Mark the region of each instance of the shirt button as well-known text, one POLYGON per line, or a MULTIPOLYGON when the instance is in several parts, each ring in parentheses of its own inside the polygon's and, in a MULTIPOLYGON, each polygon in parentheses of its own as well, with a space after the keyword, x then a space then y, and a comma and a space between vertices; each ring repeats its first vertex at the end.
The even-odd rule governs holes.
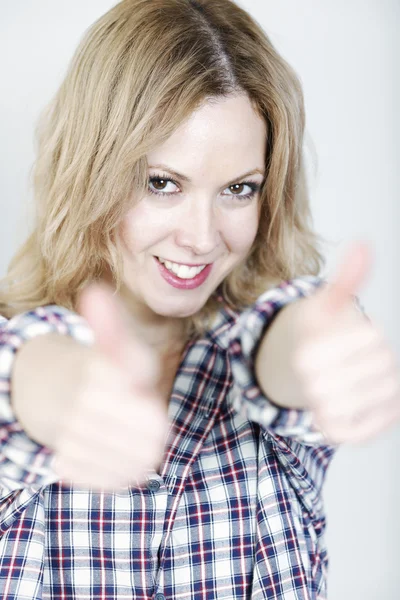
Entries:
POLYGON ((166 600, 164 594, 160 593, 157 593, 155 596, 155 600, 166 600))
MULTIPOLYGON (((148 490, 155 492, 159 490, 161 485, 159 481, 157 480, 149 480, 147 486, 148 490)), ((162 598, 158 598, 156 594, 156 600, 163 600, 165 595, 161 594, 162 598)))

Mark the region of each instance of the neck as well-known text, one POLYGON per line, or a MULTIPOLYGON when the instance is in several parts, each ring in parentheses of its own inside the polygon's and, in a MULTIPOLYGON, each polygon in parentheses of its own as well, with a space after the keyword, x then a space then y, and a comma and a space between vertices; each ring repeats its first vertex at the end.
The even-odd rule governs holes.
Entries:
POLYGON ((161 354, 181 352, 185 346, 184 329, 184 319, 167 317, 155 313, 145 305, 139 303, 130 290, 124 285, 122 285, 119 295, 127 309, 129 314, 129 319, 133 330, 152 347, 156 349, 161 354))
MULTIPOLYGON (((153 312, 145 303, 140 303, 125 283, 122 283, 119 296, 126 310, 126 316, 133 332, 164 356, 169 353, 175 354, 182 353, 187 341, 185 335, 184 320, 180 318, 176 318, 166 317, 153 312)), ((106 269, 103 273, 104 280, 114 289, 115 285, 110 269, 106 269)))

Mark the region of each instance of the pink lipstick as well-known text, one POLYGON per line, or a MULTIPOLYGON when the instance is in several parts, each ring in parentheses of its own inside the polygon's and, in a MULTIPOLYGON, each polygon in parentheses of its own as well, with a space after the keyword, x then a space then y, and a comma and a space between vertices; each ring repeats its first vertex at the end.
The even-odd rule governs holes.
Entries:
POLYGON ((163 278, 171 285, 175 288, 186 290, 194 289, 198 287, 203 284, 208 277, 212 269, 213 263, 209 264, 197 275, 191 279, 184 279, 180 278, 175 274, 166 268, 166 266, 159 261, 156 257, 154 257, 160 272, 163 278))

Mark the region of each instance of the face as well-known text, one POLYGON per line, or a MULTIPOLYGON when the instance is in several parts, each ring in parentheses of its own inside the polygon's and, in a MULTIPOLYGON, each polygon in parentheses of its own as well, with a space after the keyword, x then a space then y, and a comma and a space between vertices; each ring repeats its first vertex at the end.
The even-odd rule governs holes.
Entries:
POLYGON ((265 158, 267 131, 265 122, 254 110, 246 95, 207 101, 165 142, 147 155, 149 170, 149 187, 145 197, 132 199, 132 207, 121 222, 119 233, 123 249, 124 285, 139 310, 167 317, 187 317, 199 311, 221 282, 249 253, 258 230, 258 204, 261 186, 265 173, 265 158))

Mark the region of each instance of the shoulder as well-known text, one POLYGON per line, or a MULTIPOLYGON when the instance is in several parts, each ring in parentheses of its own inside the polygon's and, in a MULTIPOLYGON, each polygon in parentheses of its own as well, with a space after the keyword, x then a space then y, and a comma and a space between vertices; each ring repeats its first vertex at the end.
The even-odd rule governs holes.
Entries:
POLYGON ((8 320, 0 315, 0 326, 2 333, 20 337, 25 340, 29 339, 37 335, 54 332, 64 335, 69 335, 85 343, 91 344, 93 336, 91 330, 83 317, 77 313, 62 306, 54 304, 50 305, 39 306, 25 312, 15 315, 8 320))

